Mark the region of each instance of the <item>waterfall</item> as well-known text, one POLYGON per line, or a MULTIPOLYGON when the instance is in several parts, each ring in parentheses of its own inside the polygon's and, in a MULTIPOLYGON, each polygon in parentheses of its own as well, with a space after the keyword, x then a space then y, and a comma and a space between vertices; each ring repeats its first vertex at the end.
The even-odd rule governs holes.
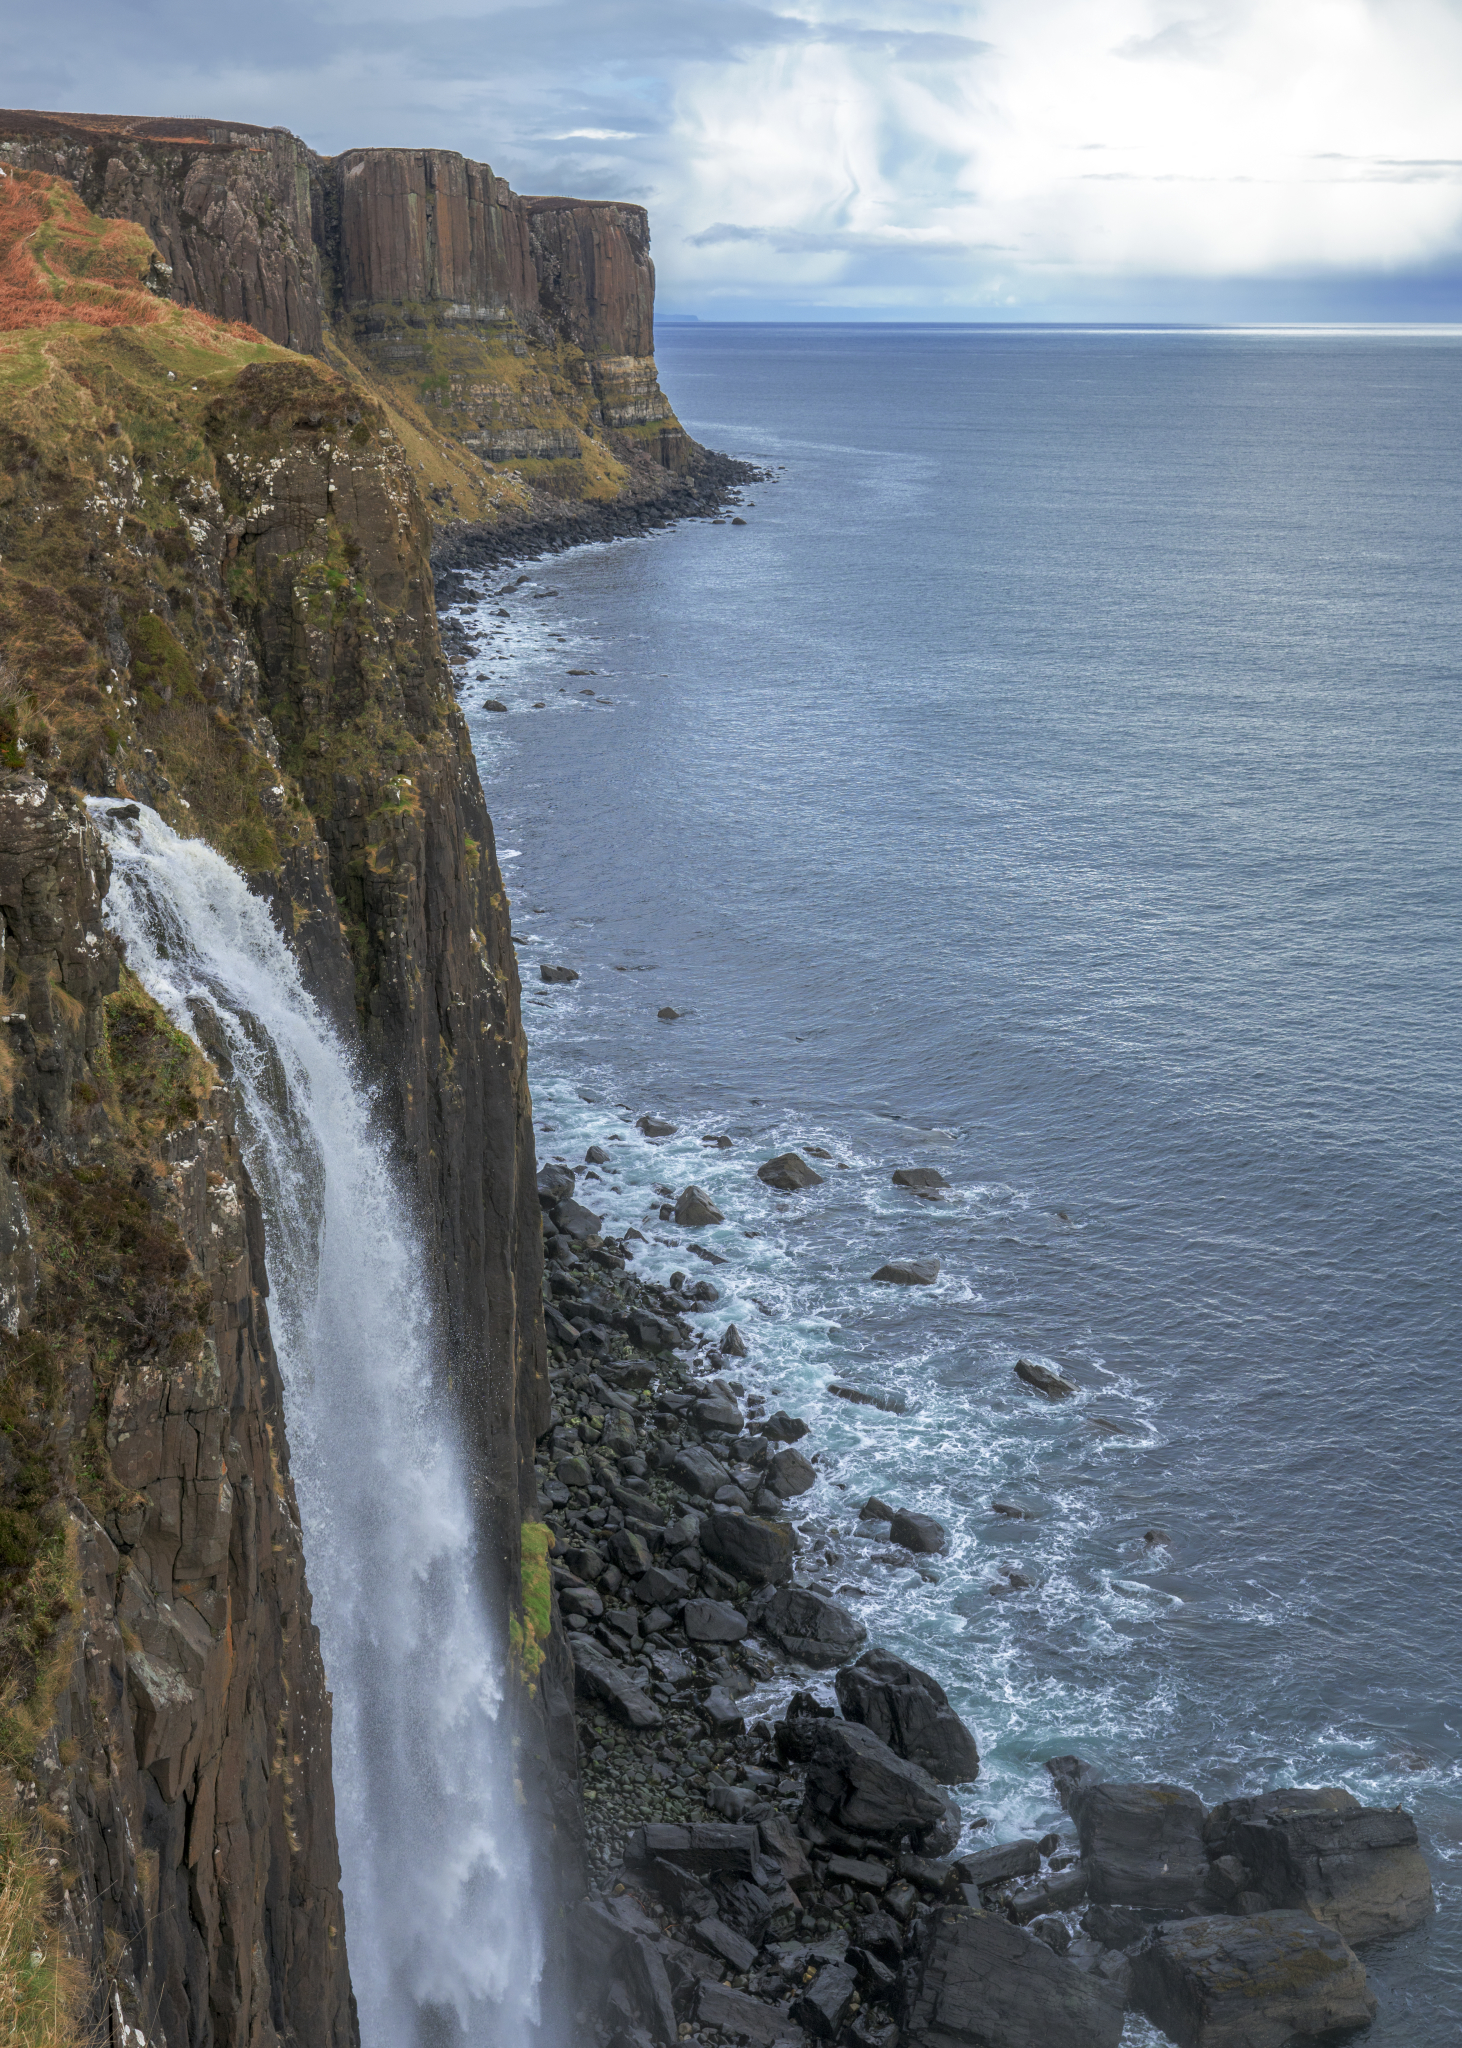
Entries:
POLYGON ((513 1780, 502 1619, 486 1612, 464 1459, 434 1371, 433 1311, 422 1279, 431 1253, 416 1231, 355 1064, 312 1000, 265 906, 220 856, 197 840, 182 840, 146 807, 134 823, 107 815, 116 805, 90 803, 114 860, 107 912, 133 971, 174 1020, 216 1058, 235 1084, 244 1154, 264 1208, 273 1333, 284 1378, 287 1419, 313 1605, 334 1705, 334 1775, 349 1957, 365 2048, 518 2048, 536 2037, 541 1938, 513 1780))

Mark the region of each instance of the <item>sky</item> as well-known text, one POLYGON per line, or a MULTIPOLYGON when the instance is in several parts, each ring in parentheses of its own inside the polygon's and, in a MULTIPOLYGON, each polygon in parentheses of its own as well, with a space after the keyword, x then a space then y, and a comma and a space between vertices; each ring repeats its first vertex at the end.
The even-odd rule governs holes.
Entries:
POLYGON ((26 13, 7 0, 0 96, 15 107, 231 118, 291 128, 324 153, 362 145, 437 145, 488 161, 520 191, 634 199, 649 207, 661 311, 710 319, 1149 320, 1462 320, 1462 0, 867 0, 397 0, 255 0, 243 11, 198 0, 60 0, 26 13))

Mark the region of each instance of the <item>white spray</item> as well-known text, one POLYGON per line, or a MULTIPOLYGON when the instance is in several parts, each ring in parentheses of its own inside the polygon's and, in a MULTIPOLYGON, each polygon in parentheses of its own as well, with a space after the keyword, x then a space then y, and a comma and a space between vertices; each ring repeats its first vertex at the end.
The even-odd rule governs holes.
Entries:
POLYGON ((476 1567, 473 1519, 457 1436, 434 1386, 432 1312, 421 1278, 426 1262, 353 1061, 319 1013, 265 907, 221 857, 200 842, 181 840, 149 809, 125 823, 98 800, 90 808, 108 835, 115 870, 107 911, 133 970, 179 1026, 227 1061, 238 1096, 245 1155, 265 1212, 273 1332, 285 1381, 287 1417, 313 1603, 334 1703, 334 1776, 350 1963, 365 2048, 519 2048, 536 2037, 541 1940, 513 1783, 501 1626, 487 1614, 476 1567))

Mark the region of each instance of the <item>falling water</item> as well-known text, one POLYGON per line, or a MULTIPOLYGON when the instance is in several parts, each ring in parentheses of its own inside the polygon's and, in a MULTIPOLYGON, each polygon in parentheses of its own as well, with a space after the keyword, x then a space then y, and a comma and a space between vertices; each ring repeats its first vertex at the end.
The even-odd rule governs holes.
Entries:
POLYGON ((107 912, 147 990, 232 1074, 246 1159, 265 1211, 271 1303, 315 1613, 334 1702, 334 1775, 350 1961, 365 2048, 517 2048, 536 2036, 541 1947, 525 1844, 514 1797, 501 1625, 485 1611, 462 1457, 433 1376, 433 1315, 421 1278, 426 1262, 358 1072, 309 995, 264 905, 215 851, 177 836, 150 810, 122 822, 98 801, 91 810, 108 835, 115 870, 107 912))

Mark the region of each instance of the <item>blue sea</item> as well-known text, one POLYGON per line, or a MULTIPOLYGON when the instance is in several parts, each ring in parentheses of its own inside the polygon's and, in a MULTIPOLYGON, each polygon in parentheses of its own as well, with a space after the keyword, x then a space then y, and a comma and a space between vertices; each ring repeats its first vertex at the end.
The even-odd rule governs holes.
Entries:
POLYGON ((747 1333, 741 1381, 809 1419, 823 1477, 804 1505, 804 1563, 887 1643, 937 1673, 979 1738, 985 1769, 963 1804, 1005 1834, 1056 1819, 1042 1760, 1075 1749, 1114 1777, 1167 1777, 1217 1798, 1274 1784, 1334 1783, 1417 1814, 1440 1905, 1433 1925, 1365 1956, 1380 2002, 1375 2048, 1453 2045, 1462 2019, 1462 1394, 1458 1315, 1462 795, 1462 338, 1443 333, 705 327, 662 334, 661 377, 691 432, 768 470, 732 516, 495 571, 463 615, 482 635, 461 687, 504 860, 523 974, 541 1158, 612 1155, 579 1192, 617 1228, 642 1228, 641 1271, 709 1278, 722 1294, 699 1324, 747 1333), (894 1566, 854 1519, 869 1492, 938 1516, 951 1543, 924 1571, 894 1566), (658 1218, 658 1192, 698 1181, 728 1219, 693 1240, 658 1218), (778 1197, 754 1178, 761 1159, 819 1146, 822 1186, 778 1197), (869 1280, 888 1257, 938 1258, 936 1286, 892 1289, 869 1280), (1014 1378, 1018 1357, 1059 1369, 1079 1392, 1048 1404, 1014 1378), (938 1202, 894 1188, 892 1170, 924 1164, 951 1183, 938 1202), (839 1400, 829 1382, 878 1390, 904 1413, 839 1400), (634 1128, 647 1109, 678 1126, 655 1144, 634 1128), (542 960, 576 967, 574 986, 541 985, 542 960))

